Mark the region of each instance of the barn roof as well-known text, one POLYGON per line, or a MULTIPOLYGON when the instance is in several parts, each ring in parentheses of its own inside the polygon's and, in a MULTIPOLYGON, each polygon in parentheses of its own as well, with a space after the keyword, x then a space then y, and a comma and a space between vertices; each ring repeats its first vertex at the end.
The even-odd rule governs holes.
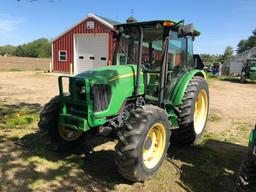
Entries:
POLYGON ((89 18, 93 18, 106 26, 113 30, 114 30, 114 27, 112 26, 120 24, 119 22, 113 20, 97 15, 91 13, 90 12, 87 16, 77 23, 72 26, 56 37, 50 42, 54 42, 55 41, 70 31, 78 25, 80 24, 89 18))
POLYGON ((110 24, 114 25, 112 26, 116 25, 121 24, 120 22, 112 20, 113 19, 109 19, 98 15, 95 15, 98 17, 110 24))

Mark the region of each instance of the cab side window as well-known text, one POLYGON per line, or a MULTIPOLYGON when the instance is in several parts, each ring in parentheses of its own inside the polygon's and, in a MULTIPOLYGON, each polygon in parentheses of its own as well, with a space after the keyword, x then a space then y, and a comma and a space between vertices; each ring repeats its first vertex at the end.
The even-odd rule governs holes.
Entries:
POLYGON ((169 40, 168 57, 169 61, 168 62, 168 68, 169 70, 173 70, 177 67, 183 64, 185 64, 186 54, 186 39, 184 38, 179 38, 178 39, 177 32, 171 31, 170 33, 169 40))

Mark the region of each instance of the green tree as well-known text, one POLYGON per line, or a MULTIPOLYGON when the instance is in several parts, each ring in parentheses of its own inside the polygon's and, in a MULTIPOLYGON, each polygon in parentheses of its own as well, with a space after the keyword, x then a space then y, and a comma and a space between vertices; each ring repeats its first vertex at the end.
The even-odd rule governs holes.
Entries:
POLYGON ((237 46, 238 48, 237 49, 237 53, 241 53, 247 50, 248 48, 248 40, 241 40, 237 46))
POLYGON ((6 45, 4 46, 0 46, 0 55, 5 55, 6 54, 13 55, 15 51, 16 47, 11 45, 6 45))
POLYGON ((24 46, 25 45, 19 45, 16 49, 14 53, 15 56, 24 56, 25 55, 24 46))
POLYGON ((227 46, 225 50, 223 55, 222 55, 219 60, 222 64, 223 63, 228 60, 231 59, 231 58, 233 54, 233 48, 231 46, 227 46))
POLYGON ((236 51, 238 52, 236 53, 241 53, 254 47, 256 47, 256 29, 252 31, 252 35, 247 39, 246 40, 242 40, 238 43, 237 47, 238 47, 236 51))
POLYGON ((247 45, 248 49, 250 49, 254 47, 256 47, 256 28, 252 33, 254 34, 248 38, 248 42, 247 45))
POLYGON ((51 55, 51 45, 47 38, 42 38, 37 40, 36 40, 26 44, 21 45, 17 47, 14 53, 14 55, 18 56, 27 57, 33 57, 38 58, 36 57, 43 58, 50 57, 51 55))
POLYGON ((202 54, 200 55, 205 66, 211 66, 215 63, 219 61, 219 57, 221 56, 217 55, 211 54, 213 55, 209 54, 202 54))

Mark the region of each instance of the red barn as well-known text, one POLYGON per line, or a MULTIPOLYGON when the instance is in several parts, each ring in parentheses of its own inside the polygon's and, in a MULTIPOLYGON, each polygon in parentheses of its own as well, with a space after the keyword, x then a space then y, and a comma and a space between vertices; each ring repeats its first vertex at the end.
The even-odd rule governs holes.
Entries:
POLYGON ((57 37, 52 41, 52 70, 55 72, 76 74, 86 70, 101 66, 110 65, 112 62, 112 57, 114 50, 114 45, 113 36, 114 30, 113 26, 119 23, 118 22, 99 16, 93 14, 89 14, 88 16, 78 23, 73 26, 57 37))

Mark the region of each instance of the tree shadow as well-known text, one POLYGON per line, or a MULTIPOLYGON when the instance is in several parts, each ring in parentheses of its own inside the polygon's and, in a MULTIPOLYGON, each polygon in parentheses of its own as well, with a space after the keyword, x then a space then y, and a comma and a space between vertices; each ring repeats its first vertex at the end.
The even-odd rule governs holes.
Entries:
POLYGON ((82 189, 82 191, 110 191, 115 189, 115 185, 122 184, 132 184, 118 173, 114 161, 114 150, 91 151, 92 144, 87 145, 87 143, 75 149, 69 149, 58 152, 51 150, 51 145, 47 145, 44 140, 44 135, 39 132, 26 135, 19 139, 13 138, 15 145, 7 151, 14 153, 20 153, 18 158, 22 161, 27 161, 32 158, 39 158, 43 163, 48 164, 48 162, 52 162, 58 164, 61 162, 60 166, 56 169, 47 168, 47 171, 42 172, 37 170, 38 164, 33 161, 25 165, 11 163, 16 160, 9 155, 5 155, 2 160, 6 160, 2 170, 3 175, 7 176, 6 172, 8 172, 10 168, 14 166, 19 169, 16 172, 14 177, 18 179, 22 185, 15 185, 14 180, 7 180, 8 177, 4 177, 5 182, 9 183, 9 187, 15 190, 26 189, 29 191, 31 188, 31 183, 35 183, 39 180, 44 180, 44 182, 51 182, 57 178, 61 178, 63 181, 61 186, 49 186, 50 191, 53 189, 59 191, 75 190, 82 189))
MULTIPOLYGON (((20 102, 22 103, 12 104, 1 104, 0 102, 0 116, 2 117, 6 116, 10 116, 14 115, 14 114, 22 111, 27 110, 28 113, 38 113, 42 108, 42 106, 38 103, 29 104, 31 103, 20 102)), ((1 120, 2 122, 2 119, 1 120)))
MULTIPOLYGON (((1 123, 6 122, 0 119, 0 137, 0 191, 39 191, 43 190, 48 191, 111 191, 116 190, 117 185, 122 184, 132 185, 133 183, 125 179, 117 172, 117 168, 114 162, 114 150, 109 148, 99 151, 91 150, 96 146, 106 142, 106 139, 102 138, 91 137, 92 141, 87 139, 80 147, 65 149, 60 152, 55 152, 48 143, 44 133, 38 131, 36 126, 19 139, 10 132, 16 129, 15 127, 1 127, 1 123)), ((193 191, 197 192, 206 191, 234 191, 236 176, 241 160, 246 157, 247 151, 247 147, 222 141, 214 140, 206 140, 202 145, 190 147, 180 147, 170 148, 169 157, 180 163, 180 179, 175 183, 186 191, 193 191)), ((19 110, 26 108, 27 112, 38 113, 41 108, 39 104, 23 104, 19 105, 0 105, 0 113, 1 117, 7 116, 15 116, 16 113, 21 114, 19 110)), ((23 125, 22 130, 26 131, 27 125, 23 125)))
MULTIPOLYGON (((25 130, 27 125, 18 128, 14 127, 8 127, 0 125, 1 133, 4 133, 0 137, 0 191, 31 191, 35 190, 64 191, 109 191, 114 190, 116 185, 121 184, 129 184, 130 182, 122 177, 117 171, 114 161, 114 151, 110 149, 99 151, 92 151, 94 147, 106 142, 106 138, 96 137, 92 137, 91 140, 87 140, 79 146, 80 147, 64 149, 60 152, 54 151, 48 141, 45 133, 38 131, 38 127, 35 127, 26 134, 20 138, 13 136, 16 131, 25 130)), ((0 105, 0 112, 1 116, 7 116, 4 118, 14 117, 26 109, 26 113, 38 113, 42 107, 38 104, 24 104, 10 105, 0 105)), ((0 123, 7 123, 3 120, 0 120, 0 123)))
POLYGON ((247 79, 245 83, 241 83, 239 78, 231 77, 220 77, 222 78, 218 78, 222 81, 227 81, 232 83, 245 84, 256 84, 256 81, 248 80, 247 79))
POLYGON ((214 140, 208 140, 201 145, 188 148, 185 148, 180 146, 175 148, 170 151, 170 158, 175 160, 179 160, 183 162, 180 168, 180 181, 176 183, 181 186, 185 191, 192 191, 196 192, 209 191, 207 192, 222 191, 231 192, 235 191, 235 185, 236 177, 240 164, 243 159, 247 157, 247 147, 243 146, 222 141, 214 140))

